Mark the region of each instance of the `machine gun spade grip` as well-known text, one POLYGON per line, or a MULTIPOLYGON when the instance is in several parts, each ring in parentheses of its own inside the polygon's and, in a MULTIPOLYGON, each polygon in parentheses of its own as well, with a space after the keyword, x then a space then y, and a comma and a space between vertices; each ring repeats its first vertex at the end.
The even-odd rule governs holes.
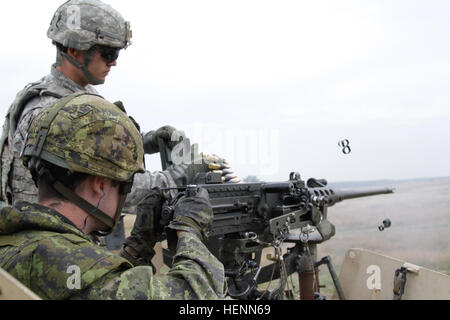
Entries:
POLYGON ((164 139, 160 138, 158 138, 158 142, 160 155, 161 160, 162 170, 165 171, 169 166, 173 165, 173 163, 171 157, 171 151, 167 144, 165 143, 164 139))

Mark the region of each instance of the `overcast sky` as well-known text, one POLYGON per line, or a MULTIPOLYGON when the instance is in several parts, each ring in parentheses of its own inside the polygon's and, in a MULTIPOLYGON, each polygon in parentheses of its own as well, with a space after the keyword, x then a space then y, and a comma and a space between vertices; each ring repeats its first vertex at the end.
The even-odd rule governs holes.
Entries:
MULTIPOLYGON (((341 0, 250 1, 180 0, 138 1, 108 0, 109 4, 121 12, 133 29, 133 45, 121 53, 118 64, 109 75, 106 84, 96 88, 110 101, 123 100, 129 114, 136 118, 145 132, 167 124, 183 130, 194 141, 200 143, 200 150, 226 157, 240 177, 255 175, 265 180, 286 180, 290 171, 299 171, 303 177, 326 178, 330 181, 419 178, 450 175, 450 2, 446 0, 341 0), (351 152, 345 155, 337 142, 349 139, 351 152)), ((53 13, 63 1, 50 0, 3 3, 1 11, 0 30, 3 39, 0 54, 0 115, 2 119, 18 90, 47 74, 55 58, 55 50, 46 34, 53 13)), ((148 157, 148 165, 155 170, 160 168, 158 157, 148 157)))

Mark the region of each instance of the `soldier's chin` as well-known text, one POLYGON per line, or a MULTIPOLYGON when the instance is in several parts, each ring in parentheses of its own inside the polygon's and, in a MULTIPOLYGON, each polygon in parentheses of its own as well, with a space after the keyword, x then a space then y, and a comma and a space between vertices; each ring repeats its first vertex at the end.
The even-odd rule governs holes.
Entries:
POLYGON ((102 223, 100 228, 98 228, 99 231, 106 232, 111 232, 111 228, 106 225, 102 223))
POLYGON ((105 83, 106 77, 107 76, 101 75, 95 75, 97 76, 93 76, 94 80, 91 79, 90 84, 95 86, 97 85, 101 85, 105 83))
POLYGON ((112 229, 105 224, 99 220, 95 218, 96 220, 95 229, 96 231, 105 232, 110 232, 111 230, 112 229))

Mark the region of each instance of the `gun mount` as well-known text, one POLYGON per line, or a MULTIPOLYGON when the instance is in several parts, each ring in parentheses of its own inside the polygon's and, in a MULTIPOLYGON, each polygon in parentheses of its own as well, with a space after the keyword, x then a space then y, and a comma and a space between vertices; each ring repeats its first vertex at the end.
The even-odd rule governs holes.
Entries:
MULTIPOLYGON (((220 180, 211 173, 198 174, 195 180, 195 184, 176 188, 185 195, 195 194, 195 190, 201 187, 208 191, 213 210, 214 217, 207 246, 214 255, 224 264, 225 274, 228 278, 229 295, 236 299, 278 299, 282 296, 287 276, 295 272, 304 275, 316 272, 316 246, 335 235, 335 226, 328 221, 327 209, 337 203, 346 200, 395 192, 392 188, 376 188, 351 190, 327 188, 327 180, 309 179, 306 184, 297 173, 291 173, 288 181, 278 182, 242 183, 237 184, 227 183, 214 183, 220 180), (275 247, 275 257, 270 258, 275 262, 265 267, 260 267, 262 250, 268 247, 275 247), (258 292, 257 285, 280 278, 278 288, 272 291, 258 292), (294 247, 289 249, 287 254, 281 256, 281 246, 283 242, 295 243, 294 247)), ((163 211, 159 220, 162 227, 170 222, 173 213, 169 204, 163 211)), ((164 263, 171 265, 173 254, 170 250, 164 249, 164 263)), ((312 283, 311 290, 306 296, 314 296, 312 283)))

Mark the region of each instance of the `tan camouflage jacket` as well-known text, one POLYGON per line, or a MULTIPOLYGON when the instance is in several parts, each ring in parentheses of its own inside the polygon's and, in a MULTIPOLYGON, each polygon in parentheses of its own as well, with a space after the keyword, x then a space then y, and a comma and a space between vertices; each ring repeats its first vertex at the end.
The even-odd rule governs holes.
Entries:
POLYGON ((150 266, 133 267, 129 261, 94 244, 66 218, 50 208, 26 202, 18 202, 15 208, 9 207, 0 210, 0 266, 42 298, 51 300, 62 299, 91 299, 95 300, 112 299, 130 300, 143 299, 221 299, 225 290, 223 265, 210 253, 206 247, 194 234, 186 232, 179 239, 172 269, 165 276, 154 276, 150 266))

